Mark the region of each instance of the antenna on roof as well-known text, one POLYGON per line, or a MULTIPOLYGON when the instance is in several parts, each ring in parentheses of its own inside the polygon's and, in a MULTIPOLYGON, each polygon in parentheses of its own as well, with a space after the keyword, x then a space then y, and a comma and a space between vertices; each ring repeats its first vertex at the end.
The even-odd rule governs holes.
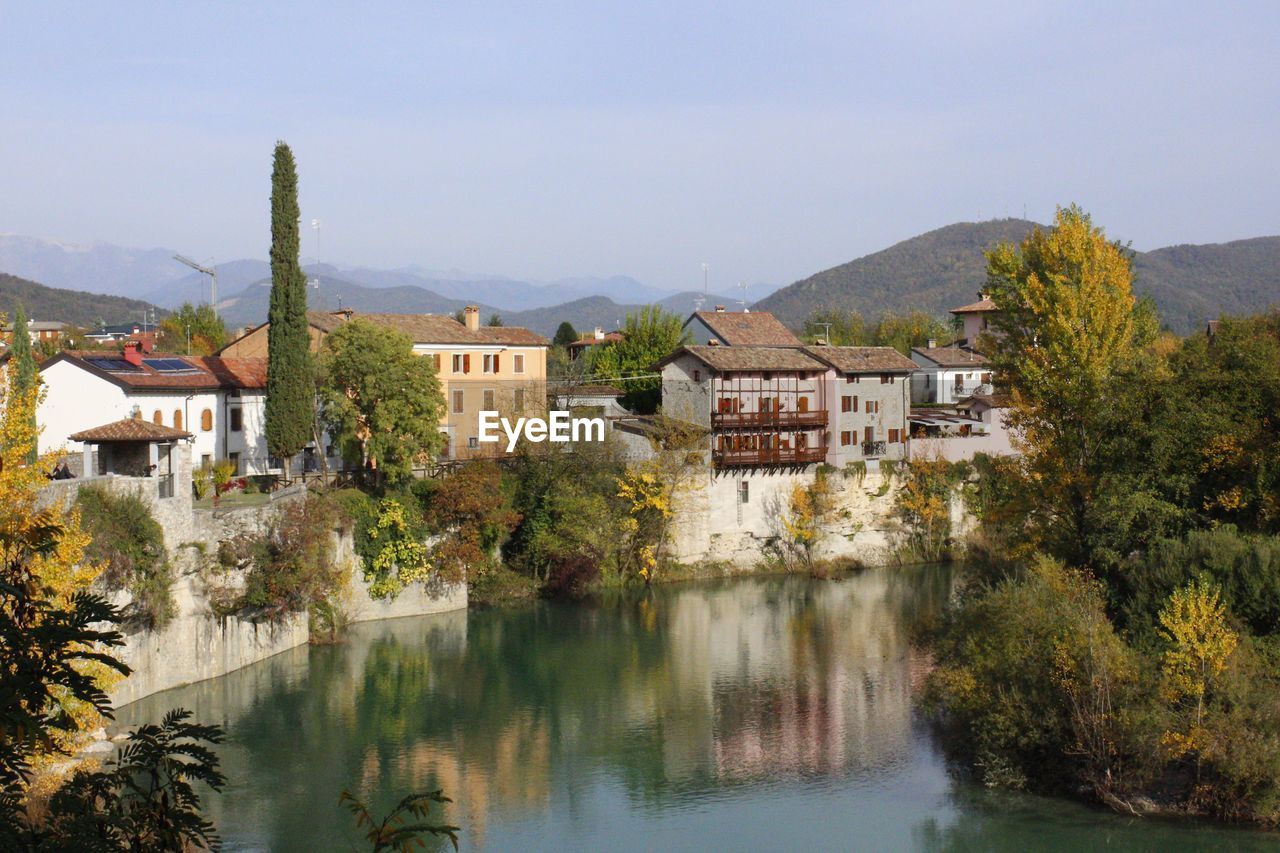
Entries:
POLYGON ((745 282, 739 281, 737 285, 741 292, 740 303, 744 313, 748 313, 746 294, 748 287, 745 282))

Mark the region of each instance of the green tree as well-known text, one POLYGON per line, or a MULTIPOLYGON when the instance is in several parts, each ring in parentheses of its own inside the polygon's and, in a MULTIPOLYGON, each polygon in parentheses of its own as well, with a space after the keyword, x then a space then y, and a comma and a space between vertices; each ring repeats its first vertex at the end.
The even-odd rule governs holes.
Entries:
POLYGON ((997 382, 1010 390, 1012 399, 1007 421, 1023 448, 1026 474, 1043 490, 1034 533, 1041 544, 1052 548, 1075 565, 1089 565, 1098 536, 1098 508, 1104 501, 1109 474, 1116 466, 1117 436, 1130 428, 1124 406, 1145 344, 1155 337, 1155 320, 1132 293, 1131 255, 1123 246, 1108 240, 1086 213, 1074 206, 1058 210, 1052 229, 1037 229, 1017 247, 1002 244, 988 253, 988 290, 999 309, 994 321, 997 334, 982 343, 995 367, 997 382))
POLYGON ((272 179, 271 210, 272 240, 270 254, 272 281, 268 319, 268 365, 266 415, 266 436, 269 452, 288 461, 311 440, 314 413, 313 372, 307 316, 306 279, 299 261, 299 212, 296 169, 292 150, 283 142, 278 142, 275 149, 272 179))
MULTIPOLYGON (((25 399, 39 383, 39 374, 28 331, 27 319, 23 305, 19 302, 15 308, 10 356, 16 362, 16 372, 14 376, 14 394, 25 399)), ((25 456, 26 464, 35 465, 37 458, 37 446, 33 444, 25 456)), ((32 407, 28 415, 33 432, 37 434, 36 409, 32 407)))
POLYGON ((487 321, 486 325, 490 327, 503 327, 505 324, 501 316, 495 312, 490 315, 487 321))
POLYGON ((345 457, 375 471, 378 482, 408 479, 415 461, 423 461, 439 452, 445 440, 438 427, 445 410, 441 388, 431 360, 414 355, 411 340, 402 333, 357 318, 339 327, 327 337, 319 361, 321 418, 342 449, 345 457))
POLYGON ((227 343, 227 331, 223 320, 209 304, 205 303, 195 306, 185 302, 178 311, 165 318, 160 325, 160 331, 170 351, 187 352, 192 355, 211 355, 227 343))
POLYGON ((869 345, 892 347, 908 357, 912 347, 925 347, 928 341, 933 340, 943 343, 950 341, 953 337, 950 324, 919 310, 914 310, 903 316, 887 312, 880 318, 870 336, 869 345))
POLYGON ((598 377, 618 382, 625 392, 624 404, 636 411, 650 413, 656 410, 661 397, 660 378, 634 378, 649 374, 654 364, 688 341, 688 334, 683 330, 681 318, 664 310, 658 305, 644 306, 638 313, 628 313, 622 332, 622 340, 612 342, 601 348, 593 364, 594 373, 598 377))
POLYGON ((580 339, 578 333, 572 324, 566 320, 561 323, 558 328, 553 339, 553 345, 563 347, 580 339))

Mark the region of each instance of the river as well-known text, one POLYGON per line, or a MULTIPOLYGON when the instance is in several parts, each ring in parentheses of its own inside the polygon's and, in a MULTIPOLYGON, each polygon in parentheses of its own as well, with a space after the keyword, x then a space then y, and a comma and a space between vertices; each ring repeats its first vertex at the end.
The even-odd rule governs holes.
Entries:
POLYGON ((914 623, 941 615, 952 583, 945 566, 872 570, 830 581, 775 577, 670 585, 652 593, 579 604, 543 602, 525 608, 471 611, 358 625, 342 645, 296 649, 227 676, 159 694, 120 709, 120 725, 158 719, 167 708, 182 706, 229 731, 219 751, 230 784, 207 802, 228 850, 362 850, 350 816, 336 804, 347 788, 382 810, 411 791, 441 788, 455 801, 447 816, 462 827, 462 849, 701 850, 713 849, 1058 850, 1275 849, 1280 836, 1207 824, 1128 818, 1073 802, 987 791, 950 775, 932 731, 913 707, 927 664, 909 642, 914 623))

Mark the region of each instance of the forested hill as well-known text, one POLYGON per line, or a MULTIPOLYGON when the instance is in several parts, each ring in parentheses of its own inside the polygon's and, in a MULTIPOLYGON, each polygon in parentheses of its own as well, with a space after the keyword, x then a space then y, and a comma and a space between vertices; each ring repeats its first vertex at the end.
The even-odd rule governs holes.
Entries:
MULTIPOLYGON (((756 304, 757 309, 772 311, 791 327, 800 327, 813 310, 824 308, 855 310, 870 318, 889 311, 904 313, 916 308, 941 317, 951 308, 975 301, 985 279, 984 251, 998 242, 1019 242, 1036 224, 1023 219, 1005 219, 976 223, 958 223, 911 238, 886 249, 818 273, 778 291, 756 304)), ((1136 290, 1152 294, 1167 325, 1184 333, 1221 314, 1251 313, 1280 303, 1280 237, 1264 237, 1221 244, 1173 246, 1135 255, 1136 290)))
MULTIPOLYGON (((28 318, 45 321, 61 321, 82 327, 95 327, 100 323, 112 324, 143 320, 143 311, 155 308, 151 304, 140 300, 80 291, 53 288, 5 273, 0 273, 0 310, 10 319, 18 301, 23 304, 28 318)), ((156 308, 156 318, 165 317, 169 312, 156 308)))

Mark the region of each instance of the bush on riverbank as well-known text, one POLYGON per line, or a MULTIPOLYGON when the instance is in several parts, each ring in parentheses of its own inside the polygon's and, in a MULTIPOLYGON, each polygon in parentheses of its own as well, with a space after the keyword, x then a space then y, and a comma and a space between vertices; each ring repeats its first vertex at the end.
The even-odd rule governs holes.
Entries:
POLYGON ((103 564, 101 579, 107 590, 127 590, 133 599, 125 614, 126 622, 156 629, 163 627, 173 615, 175 607, 172 597, 173 572, 167 557, 162 529, 144 500, 133 494, 115 494, 100 486, 86 485, 79 490, 76 501, 83 530, 90 536, 84 553, 88 561, 103 564))

